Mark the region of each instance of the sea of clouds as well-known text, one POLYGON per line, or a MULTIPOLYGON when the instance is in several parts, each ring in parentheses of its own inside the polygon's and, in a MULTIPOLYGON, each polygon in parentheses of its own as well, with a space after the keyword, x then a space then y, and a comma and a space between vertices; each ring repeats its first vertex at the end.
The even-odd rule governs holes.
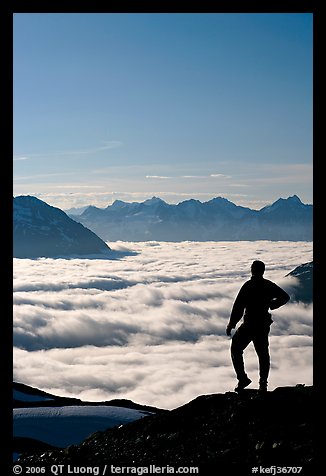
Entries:
MULTIPOLYGON (((230 358, 230 338, 225 335, 225 329, 234 300, 241 286, 250 276, 250 264, 255 259, 262 259, 266 265, 265 278, 273 280, 291 293, 297 284, 296 279, 285 276, 296 267, 313 259, 313 244, 309 242, 182 242, 176 243, 154 242, 135 243, 125 242, 109 243, 115 259, 94 258, 90 259, 14 259, 14 319, 13 323, 14 345, 14 380, 58 395, 96 401, 124 398, 140 403, 165 408, 175 408, 202 394, 232 391, 236 382, 230 358)), ((291 302, 274 312, 270 339, 271 361, 270 388, 300 383, 312 385, 313 347, 313 306, 291 302)), ((256 355, 251 343, 245 352, 246 369, 253 382, 251 388, 258 387, 258 367, 256 355)))

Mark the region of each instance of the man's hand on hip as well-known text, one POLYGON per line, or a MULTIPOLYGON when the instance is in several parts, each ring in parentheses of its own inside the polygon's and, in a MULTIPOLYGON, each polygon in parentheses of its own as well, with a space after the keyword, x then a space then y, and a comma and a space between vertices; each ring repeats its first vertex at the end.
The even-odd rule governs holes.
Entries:
POLYGON ((231 332, 232 328, 229 323, 226 328, 226 332, 227 336, 231 336, 231 332))

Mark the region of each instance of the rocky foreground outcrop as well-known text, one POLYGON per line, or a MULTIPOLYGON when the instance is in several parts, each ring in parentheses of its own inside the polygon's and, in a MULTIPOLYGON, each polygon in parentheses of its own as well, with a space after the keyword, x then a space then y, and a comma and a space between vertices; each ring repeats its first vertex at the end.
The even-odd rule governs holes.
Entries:
POLYGON ((313 450, 312 425, 313 421, 314 393, 312 386, 298 385, 294 387, 280 387, 265 393, 248 389, 239 394, 232 392, 221 394, 204 395, 176 409, 162 412, 122 426, 95 433, 79 445, 57 450, 52 450, 32 455, 22 455, 18 463, 35 464, 55 464, 98 465, 111 464, 119 466, 142 466, 155 465, 181 467, 188 466, 199 467, 199 474, 207 474, 206 468, 211 468, 208 474, 252 474, 252 467, 269 467, 273 465, 281 467, 302 467, 300 474, 312 474, 313 450))

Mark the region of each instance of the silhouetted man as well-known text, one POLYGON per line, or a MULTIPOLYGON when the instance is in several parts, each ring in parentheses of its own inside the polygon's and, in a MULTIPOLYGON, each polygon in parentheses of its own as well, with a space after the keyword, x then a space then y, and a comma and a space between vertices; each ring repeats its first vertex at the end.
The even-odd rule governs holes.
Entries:
POLYGON ((251 382, 245 371, 243 356, 243 352, 252 340, 259 362, 259 373, 260 375, 259 386, 260 391, 267 391, 268 379, 270 366, 269 345, 268 337, 272 321, 269 309, 276 309, 285 304, 289 301, 290 297, 286 292, 274 283, 264 278, 265 264, 261 261, 254 261, 251 266, 251 279, 244 283, 239 292, 234 303, 229 321, 226 330, 227 335, 231 336, 231 329, 233 329, 243 316, 244 322, 235 333, 232 339, 231 350, 231 356, 233 364, 238 380, 238 384, 234 391, 240 391, 247 387, 251 382))

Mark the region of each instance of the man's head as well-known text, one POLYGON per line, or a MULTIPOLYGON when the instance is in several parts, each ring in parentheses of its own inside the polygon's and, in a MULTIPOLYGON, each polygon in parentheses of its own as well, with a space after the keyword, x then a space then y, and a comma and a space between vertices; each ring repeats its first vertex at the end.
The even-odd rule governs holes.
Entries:
POLYGON ((263 276, 265 269, 265 265, 262 261, 256 260, 252 262, 251 268, 251 272, 252 276, 263 276))

